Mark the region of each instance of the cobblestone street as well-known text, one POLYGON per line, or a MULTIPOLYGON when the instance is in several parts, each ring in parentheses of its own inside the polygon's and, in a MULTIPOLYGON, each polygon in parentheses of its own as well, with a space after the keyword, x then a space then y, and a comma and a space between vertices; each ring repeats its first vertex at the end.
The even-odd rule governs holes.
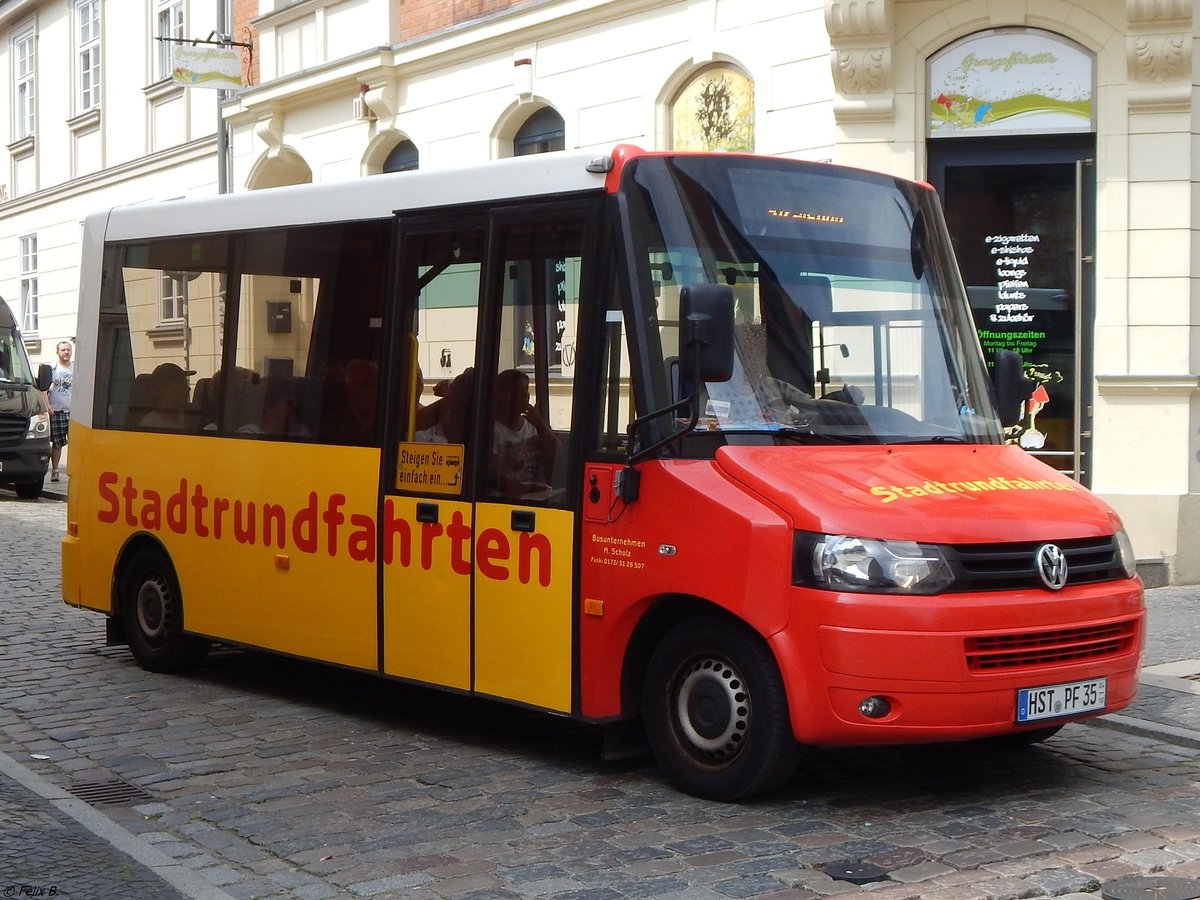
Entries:
MULTIPOLYGON (((720 806, 672 791, 651 761, 603 762, 597 732, 568 721, 376 680, 367 676, 234 649, 219 649, 188 677, 155 675, 140 669, 124 647, 105 648, 103 617, 71 609, 59 601, 58 547, 66 506, 48 499, 26 503, 0 492, 0 530, 8 558, 0 584, 0 752, 32 777, 75 798, 83 785, 102 785, 115 800, 72 801, 104 815, 121 839, 144 850, 140 863, 15 779, 0 772, 1 886, 46 886, 73 897, 550 897, 574 900, 854 896, 963 900, 1092 894, 1124 875, 1200 878, 1200 698, 1168 672, 1145 686, 1138 705, 1109 725, 1072 725, 1039 747, 937 746, 864 750, 813 749, 792 784, 768 801, 720 806), (1142 715, 1164 723, 1161 736, 1137 727, 1142 715), (859 886, 852 875, 877 871, 877 880, 859 886)), ((1194 614, 1160 656, 1151 635, 1150 665, 1200 657, 1194 614)))

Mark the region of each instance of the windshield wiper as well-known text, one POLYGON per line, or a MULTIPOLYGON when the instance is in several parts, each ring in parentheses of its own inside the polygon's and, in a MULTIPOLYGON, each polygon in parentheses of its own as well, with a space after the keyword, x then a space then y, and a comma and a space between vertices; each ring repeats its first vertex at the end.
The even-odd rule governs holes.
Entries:
POLYGON ((809 428, 784 427, 769 433, 772 435, 796 443, 819 444, 856 444, 879 443, 877 435, 856 433, 835 434, 825 431, 815 431, 809 428))
POLYGON ((961 443, 963 444, 974 443, 961 435, 945 434, 939 434, 937 435, 929 435, 894 439, 886 441, 886 443, 893 444, 913 444, 936 443, 961 443))

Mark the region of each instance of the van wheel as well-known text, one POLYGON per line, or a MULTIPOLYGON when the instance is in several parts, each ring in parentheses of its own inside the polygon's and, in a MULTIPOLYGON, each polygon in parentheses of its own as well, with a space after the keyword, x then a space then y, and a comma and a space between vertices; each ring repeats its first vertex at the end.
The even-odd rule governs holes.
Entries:
POLYGON ((14 488, 18 497, 25 500, 31 500, 38 499, 41 495, 43 491, 44 479, 40 478, 33 481, 19 482, 14 484, 14 488))
POLYGON ((643 691, 643 716, 649 744, 671 781, 686 792, 708 799, 727 801, 741 799, 773 789, 792 777, 798 761, 799 747, 793 736, 781 675, 769 649, 759 637, 740 626, 709 618, 688 621, 671 631, 656 648, 649 663, 643 691))
POLYGON ((146 546, 135 553, 126 568, 121 582, 120 597, 120 616, 125 637, 135 658, 145 669, 155 672, 179 672, 197 665, 207 654, 210 644, 209 640, 185 634, 181 592, 172 566, 164 551, 146 546))

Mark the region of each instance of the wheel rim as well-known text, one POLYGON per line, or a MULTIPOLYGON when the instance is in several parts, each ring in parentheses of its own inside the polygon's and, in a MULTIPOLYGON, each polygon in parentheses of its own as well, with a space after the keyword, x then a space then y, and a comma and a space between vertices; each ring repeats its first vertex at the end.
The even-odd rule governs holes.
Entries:
POLYGON ((749 732, 752 712, 750 696, 743 677, 726 659, 705 657, 692 662, 680 672, 676 702, 676 716, 682 735, 694 756, 712 762, 726 762, 739 753, 749 732))
POLYGON ((139 629, 147 641, 153 644, 161 643, 170 626, 171 608, 169 587, 161 576, 150 576, 140 586, 136 599, 136 612, 139 629))

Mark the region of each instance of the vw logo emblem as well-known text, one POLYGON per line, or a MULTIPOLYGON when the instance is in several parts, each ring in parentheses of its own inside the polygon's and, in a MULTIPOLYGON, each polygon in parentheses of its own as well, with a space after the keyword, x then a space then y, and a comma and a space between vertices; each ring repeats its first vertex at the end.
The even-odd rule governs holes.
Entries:
POLYGON ((1066 584, 1068 576, 1068 566, 1064 553, 1057 545, 1048 543, 1040 546, 1036 552, 1036 565, 1039 577, 1046 588, 1056 591, 1062 589, 1066 584))

